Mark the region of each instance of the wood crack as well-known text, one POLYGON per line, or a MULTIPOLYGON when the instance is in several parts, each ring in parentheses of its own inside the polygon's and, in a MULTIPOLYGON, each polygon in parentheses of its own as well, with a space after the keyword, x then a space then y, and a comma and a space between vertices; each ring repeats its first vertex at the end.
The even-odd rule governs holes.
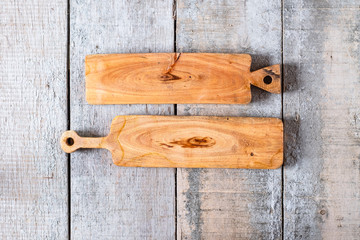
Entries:
POLYGON ((171 65, 169 66, 168 67, 164 74, 170 74, 170 73, 173 69, 175 65, 178 61, 181 55, 181 53, 177 54, 176 52, 174 55, 173 61, 175 62, 169 64, 171 65))

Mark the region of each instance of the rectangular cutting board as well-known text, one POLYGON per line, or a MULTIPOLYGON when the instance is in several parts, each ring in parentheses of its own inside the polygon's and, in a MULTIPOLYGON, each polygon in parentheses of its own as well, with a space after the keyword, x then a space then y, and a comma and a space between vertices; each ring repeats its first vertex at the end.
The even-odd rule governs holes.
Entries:
POLYGON ((111 54, 86 56, 85 63, 86 87, 86 98, 89 104, 142 104, 201 103, 224 104, 248 104, 251 100, 251 93, 250 88, 251 84, 270 92, 275 93, 281 93, 281 82, 280 65, 269 66, 250 73, 251 56, 247 54, 192 53, 146 53, 144 54, 111 54))
POLYGON ((61 140, 61 145, 64 151, 70 153, 80 148, 104 148, 110 150, 115 165, 131 167, 172 167, 195 168, 241 168, 272 169, 280 167, 283 162, 283 125, 281 119, 270 118, 211 117, 197 116, 135 116, 119 116, 114 119, 108 136, 97 138, 86 138, 78 136, 75 131, 68 131, 63 134, 61 140))

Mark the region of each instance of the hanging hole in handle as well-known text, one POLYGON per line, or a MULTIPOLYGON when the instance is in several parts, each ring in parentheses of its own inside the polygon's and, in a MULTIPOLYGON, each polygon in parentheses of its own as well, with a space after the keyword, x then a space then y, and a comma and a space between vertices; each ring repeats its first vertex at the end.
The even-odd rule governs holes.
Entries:
POLYGON ((272 77, 270 76, 266 76, 265 78, 264 76, 263 82, 268 85, 269 84, 273 83, 272 82, 272 77))
POLYGON ((66 143, 68 146, 72 146, 74 143, 74 139, 70 137, 66 139, 66 143))

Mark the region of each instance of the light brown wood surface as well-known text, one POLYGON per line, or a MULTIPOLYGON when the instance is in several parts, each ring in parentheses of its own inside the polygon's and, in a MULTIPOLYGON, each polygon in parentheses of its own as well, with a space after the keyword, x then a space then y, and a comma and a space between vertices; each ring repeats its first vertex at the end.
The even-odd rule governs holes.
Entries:
POLYGON ((281 86, 280 65, 274 65, 250 73, 251 56, 247 54, 194 53, 148 53, 146 54, 117 54, 91 55, 87 56, 85 62, 86 70, 86 99, 91 104, 125 104, 148 103, 158 104, 165 103, 213 103, 246 104, 251 101, 250 83, 271 93, 281 93, 281 86))
POLYGON ((281 120, 273 118, 247 118, 225 117, 200 117, 150 116, 117 116, 112 123, 110 133, 106 138, 81 138, 73 131, 66 131, 61 138, 61 145, 64 151, 70 153, 80 148, 104 148, 109 150, 112 154, 115 165, 133 167, 175 167, 198 168, 239 168, 272 169, 281 167, 283 159, 283 129, 281 120))

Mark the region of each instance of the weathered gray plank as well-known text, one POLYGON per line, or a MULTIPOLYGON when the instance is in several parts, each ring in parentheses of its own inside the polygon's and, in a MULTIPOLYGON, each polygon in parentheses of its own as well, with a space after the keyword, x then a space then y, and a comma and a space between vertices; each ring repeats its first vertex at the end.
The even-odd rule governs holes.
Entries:
MULTIPOLYGON (((273 170, 185 169, 178 169, 177 187, 178 223, 177 227, 178 239, 281 239, 281 169, 273 170)), ((242 0, 226 1, 211 0, 202 2, 190 0, 178 0, 177 15, 177 52, 216 52, 249 53, 254 56, 253 70, 269 65, 281 62, 281 1, 261 1, 257 0, 247 1, 242 0)), ((249 105, 178 105, 178 115, 185 115, 253 116, 266 117, 281 117, 281 96, 267 93, 258 89, 252 89, 253 99, 249 105)))
POLYGON ((7 1, 1 1, 0 15, 0 133, 0 239, 66 239, 68 235, 67 192, 67 158, 60 148, 58 140, 62 132, 67 129, 66 86, 66 52, 67 40, 66 33, 67 19, 66 15, 67 7, 67 2, 63 0, 56 0, 52 1, 40 0, 28 2, 7 1))
POLYGON ((359 1, 300 1, 286 0, 284 8, 284 67, 285 77, 284 110, 286 141, 286 160, 284 189, 285 197, 285 225, 284 229, 285 239, 359 239, 360 233, 360 133, 360 37, 359 26, 360 20, 359 1))
MULTIPOLYGON (((111 155, 106 150, 102 151, 85 150, 71 154, 71 235, 73 239, 173 239, 175 234, 175 199, 175 182, 174 169, 128 168, 119 167, 112 164, 111 155)), ((173 114, 173 105, 124 105, 94 106, 86 104, 85 95, 84 58, 86 54, 107 53, 152 52, 172 52, 174 35, 172 1, 118 1, 114 0, 102 1, 81 1, 71 0, 71 25, 71 129, 76 130, 84 136, 103 136, 108 133, 111 121, 116 115, 129 114, 173 114)))

